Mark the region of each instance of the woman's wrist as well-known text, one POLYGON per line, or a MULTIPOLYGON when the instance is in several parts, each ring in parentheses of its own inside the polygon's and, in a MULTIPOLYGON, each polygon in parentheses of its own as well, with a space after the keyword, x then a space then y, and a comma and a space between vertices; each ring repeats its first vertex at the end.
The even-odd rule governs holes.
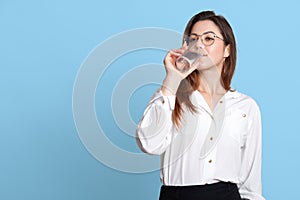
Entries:
POLYGON ((180 76, 176 74, 171 75, 173 76, 167 75, 165 78, 163 82, 162 89, 162 93, 167 96, 176 95, 176 93, 181 81, 182 80, 180 76))

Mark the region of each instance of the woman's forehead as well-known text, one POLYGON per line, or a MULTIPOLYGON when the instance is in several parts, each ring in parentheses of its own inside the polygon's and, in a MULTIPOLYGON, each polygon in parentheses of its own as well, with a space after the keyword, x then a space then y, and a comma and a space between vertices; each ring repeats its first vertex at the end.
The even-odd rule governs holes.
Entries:
POLYGON ((202 20, 204 21, 199 21, 194 24, 191 30, 191 33, 195 33, 199 35, 203 34, 203 33, 211 31, 217 34, 220 34, 220 31, 218 27, 215 23, 210 20, 202 20))

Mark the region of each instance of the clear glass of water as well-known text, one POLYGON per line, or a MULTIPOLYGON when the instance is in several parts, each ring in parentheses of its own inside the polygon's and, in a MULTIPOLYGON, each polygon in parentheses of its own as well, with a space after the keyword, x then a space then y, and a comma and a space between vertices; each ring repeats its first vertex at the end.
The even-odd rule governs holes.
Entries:
POLYGON ((199 47, 198 48, 197 42, 191 42, 193 43, 189 43, 186 50, 183 54, 178 57, 175 63, 177 69, 182 72, 185 72, 189 70, 193 64, 195 64, 198 59, 203 55, 203 49, 199 47))

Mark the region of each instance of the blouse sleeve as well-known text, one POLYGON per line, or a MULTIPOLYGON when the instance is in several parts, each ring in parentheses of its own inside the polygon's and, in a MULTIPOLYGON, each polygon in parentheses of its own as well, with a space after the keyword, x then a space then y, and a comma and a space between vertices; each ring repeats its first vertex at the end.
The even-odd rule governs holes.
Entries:
POLYGON ((249 130, 245 136, 245 144, 242 155, 241 176, 241 183, 239 186, 239 191, 242 199, 257 200, 265 200, 262 196, 261 170, 262 138, 261 115, 258 107, 255 103, 254 113, 251 119, 250 118, 249 130))
POLYGON ((142 151, 146 153, 151 154, 159 155, 163 153, 171 143, 173 136, 172 127, 173 129, 172 116, 172 112, 174 108, 175 104, 175 96, 164 96, 161 91, 157 91, 150 101, 145 111, 144 112, 143 116, 138 125, 136 133, 137 137, 137 143, 142 151))

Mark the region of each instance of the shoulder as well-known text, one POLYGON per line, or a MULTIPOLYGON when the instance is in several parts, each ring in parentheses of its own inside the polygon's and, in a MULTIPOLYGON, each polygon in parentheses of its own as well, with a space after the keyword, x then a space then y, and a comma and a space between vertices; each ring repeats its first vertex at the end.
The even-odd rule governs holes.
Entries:
POLYGON ((255 99, 244 93, 243 93, 236 90, 232 91, 229 91, 228 94, 229 98, 227 99, 229 100, 228 102, 234 106, 232 107, 238 108, 238 109, 248 113, 251 115, 261 114, 260 113, 260 107, 255 99))

